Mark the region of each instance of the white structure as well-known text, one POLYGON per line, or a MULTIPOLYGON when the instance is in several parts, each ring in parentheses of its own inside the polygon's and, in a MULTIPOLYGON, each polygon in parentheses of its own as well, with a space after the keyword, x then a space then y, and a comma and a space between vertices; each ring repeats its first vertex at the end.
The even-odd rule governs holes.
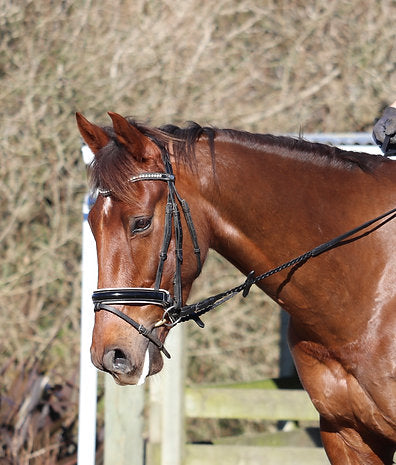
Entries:
POLYGON ((96 246, 87 219, 89 211, 91 198, 87 195, 84 202, 83 209, 82 244, 82 287, 81 310, 81 331, 80 354, 80 380, 79 403, 78 463, 78 465, 95 465, 96 433, 96 414, 97 392, 97 371, 90 359, 90 349, 91 339, 94 321, 94 314, 91 296, 97 285, 97 271, 96 246))

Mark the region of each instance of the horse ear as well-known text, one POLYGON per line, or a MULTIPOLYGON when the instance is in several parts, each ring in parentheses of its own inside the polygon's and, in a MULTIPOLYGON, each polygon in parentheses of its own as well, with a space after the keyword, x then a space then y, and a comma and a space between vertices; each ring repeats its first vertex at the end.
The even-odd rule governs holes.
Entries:
POLYGON ((107 134, 102 128, 91 123, 81 114, 77 112, 76 115, 77 124, 82 137, 91 150, 96 155, 101 148, 107 145, 110 140, 110 138, 107 134))
POLYGON ((117 139, 138 162, 146 161, 158 155, 158 148, 153 142, 134 126, 127 121, 124 117, 116 113, 108 112, 113 122, 113 126, 117 139))

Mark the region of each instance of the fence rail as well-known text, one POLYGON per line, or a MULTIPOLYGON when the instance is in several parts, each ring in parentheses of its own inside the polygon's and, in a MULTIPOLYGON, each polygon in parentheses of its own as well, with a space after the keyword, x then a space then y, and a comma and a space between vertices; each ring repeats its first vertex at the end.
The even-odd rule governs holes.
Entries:
POLYGON ((225 446, 195 445, 186 445, 185 465, 201 465, 205 464, 216 465, 257 465, 261 464, 270 465, 330 465, 322 449, 309 447, 269 447, 230 445, 225 446))
POLYGON ((195 387, 185 389, 185 417, 257 420, 271 420, 318 421, 318 415, 305 391, 301 390, 250 389, 228 388, 195 387))

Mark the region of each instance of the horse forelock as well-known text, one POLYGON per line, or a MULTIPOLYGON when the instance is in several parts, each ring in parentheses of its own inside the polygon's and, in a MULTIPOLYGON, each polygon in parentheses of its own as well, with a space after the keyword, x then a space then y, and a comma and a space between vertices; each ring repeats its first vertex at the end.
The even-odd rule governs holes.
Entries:
POLYGON ((113 129, 108 126, 103 128, 110 137, 110 141, 106 146, 101 148, 97 154, 89 167, 88 173, 90 186, 93 191, 111 192, 115 196, 121 199, 124 199, 129 189, 134 187, 128 182, 129 178, 136 174, 137 168, 133 157, 122 145, 117 142, 113 129))
MULTIPOLYGON (((92 190, 109 191, 116 197, 122 200, 128 200, 134 192, 134 184, 127 181, 138 172, 138 166, 134 156, 119 143, 112 127, 102 127, 110 137, 110 142, 97 153, 89 168, 89 182, 92 190)), ((206 128, 194 123, 190 123, 184 128, 172 125, 168 125, 157 128, 149 127, 128 119, 129 123, 134 126, 157 145, 161 151, 169 151, 170 144, 177 163, 184 163, 194 171, 196 164, 195 152, 196 142, 203 136, 207 136, 212 156, 214 158, 214 146, 215 130, 211 128, 206 128)))

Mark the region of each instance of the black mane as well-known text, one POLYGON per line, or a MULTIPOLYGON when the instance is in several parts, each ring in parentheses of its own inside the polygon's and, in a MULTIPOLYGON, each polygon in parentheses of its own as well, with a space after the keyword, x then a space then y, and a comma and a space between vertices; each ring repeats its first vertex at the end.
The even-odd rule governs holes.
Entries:
POLYGON ((358 168, 365 172, 371 172, 386 159, 382 156, 371 155, 363 152, 347 151, 334 146, 308 141, 301 137, 283 136, 278 136, 270 134, 258 134, 227 129, 222 131, 229 140, 244 144, 250 147, 267 151, 274 151, 283 156, 289 156, 290 158, 303 159, 324 165, 338 166, 345 169, 351 169, 358 168))
MULTIPOLYGON (((312 161, 319 160, 323 164, 336 165, 348 169, 359 168, 366 172, 371 172, 386 159, 381 156, 374 156, 367 153, 343 150, 337 147, 315 142, 311 142, 301 137, 295 137, 277 136, 270 134, 261 134, 231 129, 220 129, 212 127, 202 127, 198 124, 194 122, 190 122, 184 129, 174 125, 166 125, 159 128, 160 131, 176 138, 176 156, 185 162, 189 162, 195 155, 195 145, 201 136, 207 136, 213 160, 214 158, 214 146, 216 137, 222 138, 251 147, 258 148, 271 147, 272 150, 282 149, 283 154, 296 157, 303 157, 312 161)), ((140 129, 144 132, 144 128, 140 129)))

